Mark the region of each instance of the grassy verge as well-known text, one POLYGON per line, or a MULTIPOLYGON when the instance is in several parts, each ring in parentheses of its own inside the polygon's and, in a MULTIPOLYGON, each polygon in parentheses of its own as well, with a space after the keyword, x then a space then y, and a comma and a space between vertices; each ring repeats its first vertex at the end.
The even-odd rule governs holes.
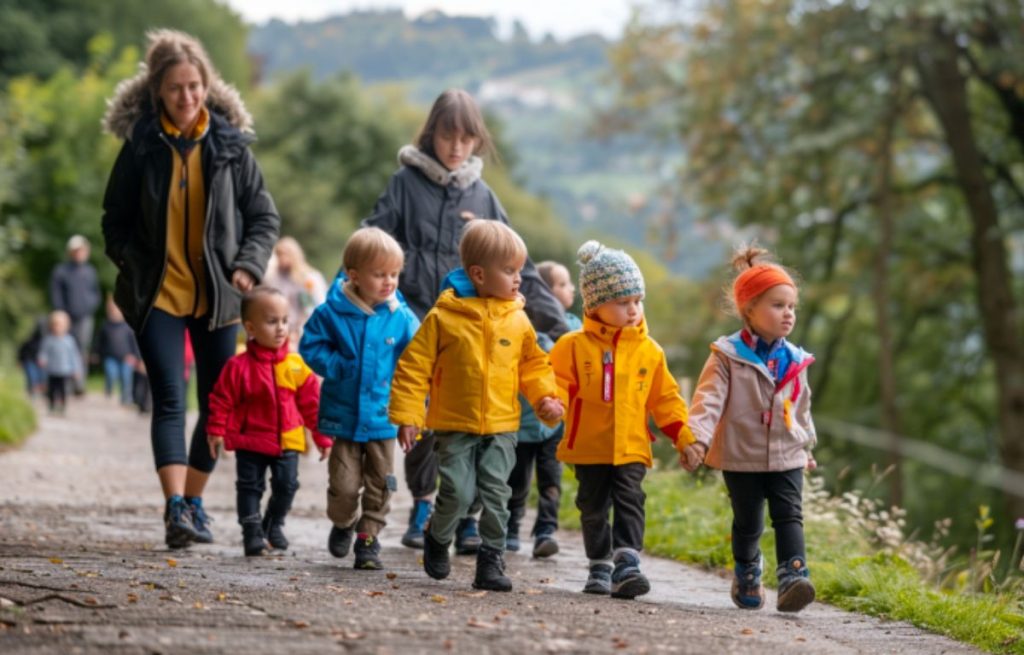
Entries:
MULTIPOLYGON (((818 482, 811 482, 805 492, 805 527, 809 566, 819 599, 839 607, 892 620, 900 620, 995 653, 1024 653, 1024 596, 1019 585, 1007 585, 1005 590, 979 594, 955 587, 972 573, 966 569, 950 576, 948 562, 930 546, 903 538, 900 518, 880 511, 851 493, 835 499, 822 490, 818 482), (948 581, 941 588, 929 578, 948 581)), ((731 511, 724 485, 717 474, 711 473, 696 478, 677 471, 653 471, 645 482, 647 518, 645 549, 651 553, 710 568, 732 567, 730 540, 731 511)), ((579 529, 579 515, 574 506, 575 480, 570 469, 565 476, 561 517, 564 527, 579 529)), ((774 586, 774 537, 769 527, 760 545, 766 557, 765 583, 774 586)), ((723 582, 722 595, 728 594, 728 586, 723 582)))
POLYGON ((35 412, 24 391, 24 383, 16 371, 12 373, 7 368, 0 376, 0 448, 4 448, 18 445, 28 437, 35 429, 37 424, 35 412))

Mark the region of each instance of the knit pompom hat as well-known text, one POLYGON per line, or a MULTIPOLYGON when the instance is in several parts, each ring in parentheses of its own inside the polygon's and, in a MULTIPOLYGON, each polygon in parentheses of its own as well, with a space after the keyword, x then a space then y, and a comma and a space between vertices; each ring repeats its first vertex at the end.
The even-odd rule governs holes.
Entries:
POLYGON ((580 272, 580 287, 585 313, 589 313, 601 305, 619 298, 637 295, 643 296, 645 292, 644 280, 641 271, 630 255, 621 250, 610 249, 591 239, 579 248, 577 255, 580 272))

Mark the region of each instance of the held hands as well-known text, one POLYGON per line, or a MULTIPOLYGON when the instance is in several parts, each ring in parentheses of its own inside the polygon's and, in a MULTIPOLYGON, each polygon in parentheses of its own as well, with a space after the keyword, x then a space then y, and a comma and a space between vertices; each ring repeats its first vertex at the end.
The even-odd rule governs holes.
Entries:
POLYGON ((702 442, 695 442, 685 447, 684 451, 680 455, 680 464, 687 472, 694 472, 703 462, 708 448, 702 442))
POLYGON ((553 422, 562 418, 564 413, 563 407, 560 401, 554 397, 545 397, 539 404, 537 410, 537 416, 546 422, 553 422))
POLYGON ((404 453, 410 452, 415 445, 419 431, 416 426, 408 425, 403 425, 399 427, 398 437, 398 441, 401 448, 404 453))
POLYGON ((812 454, 808 451, 808 460, 806 466, 806 470, 810 471, 816 469, 818 465, 815 459, 812 454))
POLYGON ((318 451, 320 456, 318 461, 324 461, 328 456, 331 448, 317 445, 316 447, 318 451))
POLYGON ((235 269, 232 274, 231 282, 233 286, 243 293, 250 291, 255 284, 256 280, 248 271, 241 269, 235 269))
POLYGON ((223 452, 224 442, 224 437, 221 435, 211 435, 213 434, 207 436, 211 457, 214 459, 218 459, 220 453, 223 452))

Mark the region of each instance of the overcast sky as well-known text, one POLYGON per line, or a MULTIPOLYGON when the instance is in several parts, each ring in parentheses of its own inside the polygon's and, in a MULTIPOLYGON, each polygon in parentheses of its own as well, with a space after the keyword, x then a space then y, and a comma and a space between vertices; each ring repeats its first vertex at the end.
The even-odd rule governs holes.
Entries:
POLYGON ((333 14, 346 13, 354 9, 402 8, 407 16, 416 16, 430 9, 440 9, 446 13, 494 16, 498 19, 500 33, 507 34, 513 20, 518 19, 524 24, 532 37, 538 38, 549 32, 560 38, 569 37, 588 32, 597 32, 611 38, 620 37, 623 26, 629 18, 631 0, 226 0, 228 4, 249 23, 261 23, 273 18, 294 22, 300 20, 315 20, 333 14))

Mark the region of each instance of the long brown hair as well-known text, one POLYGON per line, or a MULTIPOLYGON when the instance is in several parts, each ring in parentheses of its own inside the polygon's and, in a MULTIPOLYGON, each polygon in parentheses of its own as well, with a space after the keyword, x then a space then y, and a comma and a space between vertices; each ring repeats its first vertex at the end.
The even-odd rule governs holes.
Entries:
POLYGON ((448 89, 437 97, 424 124, 413 142, 422 151, 434 157, 433 142, 434 136, 438 131, 447 132, 460 131, 478 140, 477 146, 473 154, 488 156, 494 156, 494 144, 477 103, 469 93, 461 89, 448 89))
POLYGON ((146 83, 154 110, 161 109, 159 93, 163 78, 169 69, 181 63, 189 63, 195 66, 202 78, 204 88, 207 92, 215 80, 219 80, 219 75, 213 66, 205 50, 199 40, 183 32, 170 29, 158 29, 147 32, 148 47, 145 58, 147 73, 146 83))

